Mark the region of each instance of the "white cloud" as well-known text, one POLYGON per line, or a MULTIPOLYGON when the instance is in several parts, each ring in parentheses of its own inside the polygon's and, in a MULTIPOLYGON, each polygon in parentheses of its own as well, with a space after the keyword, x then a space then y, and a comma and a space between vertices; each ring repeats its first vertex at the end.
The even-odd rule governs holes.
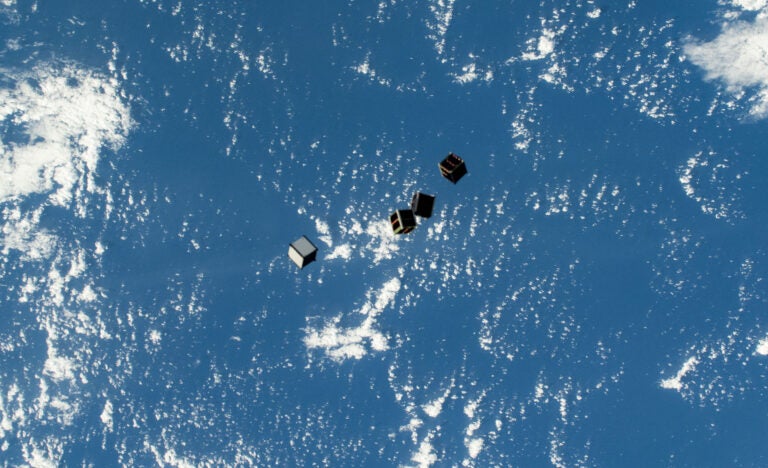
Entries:
POLYGON ((462 85, 474 82, 479 79, 489 84, 494 78, 493 71, 489 68, 483 70, 478 67, 474 60, 477 58, 474 54, 469 54, 470 63, 461 67, 462 74, 454 73, 452 74, 454 82, 462 85))
POLYGON ((471 419, 474 418, 475 412, 477 409, 479 405, 480 401, 480 399, 475 399, 477 400, 472 400, 468 403, 465 406, 463 411, 466 416, 471 419))
POLYGON ((57 355, 57 351, 50 342, 49 344, 48 351, 48 357, 44 365, 44 374, 50 376, 53 380, 57 382, 65 380, 74 380, 74 371, 77 370, 77 366, 72 359, 60 356, 57 355))
POLYGON ((484 438, 473 438, 466 441, 465 444, 468 450, 469 456, 474 459, 478 456, 482 449, 484 444, 484 438))
POLYGON ((401 281, 396 277, 386 282, 376 294, 375 301, 373 297, 373 292, 369 291, 367 301, 358 312, 365 318, 357 326, 349 327, 340 324, 344 316, 340 315, 325 323, 320 328, 308 327, 304 342, 308 350, 321 349, 325 355, 335 361, 340 362, 351 358, 360 359, 372 351, 384 351, 389 348, 387 336, 376 328, 378 315, 382 313, 394 300, 401 287, 401 281))
POLYGON ((0 253, 7 256, 11 250, 20 252, 24 261, 35 261, 48 258, 55 247, 57 241, 56 237, 49 232, 38 227, 42 211, 42 207, 30 212, 24 213, 18 207, 2 209, 2 218, 5 222, 0 227, 0 253))
MULTIPOLYGON (((374 218, 373 220, 367 219, 359 220, 351 217, 348 222, 340 225, 341 238, 348 243, 340 245, 329 254, 333 258, 341 258, 348 259, 353 254, 363 258, 372 258, 373 264, 379 264, 385 260, 390 260, 399 249, 400 242, 407 240, 393 233, 391 225, 387 219, 374 218), (351 245, 348 241, 352 241, 351 245)), ((347 213, 351 213, 351 208, 347 208, 347 213)))
POLYGON ((344 244, 336 247, 328 254, 325 256, 325 260, 331 260, 339 258, 345 260, 349 260, 352 255, 352 246, 349 244, 344 244))
POLYGON ((599 8, 596 8, 587 13, 587 16, 592 19, 594 19, 599 18, 602 12, 603 11, 599 8))
POLYGON ((762 356, 768 355, 768 337, 766 337, 759 342, 755 352, 760 355, 764 355, 762 356))
POLYGON ((475 63, 471 63, 462 67, 462 74, 454 74, 454 81, 460 84, 466 84, 476 80, 479 75, 477 72, 477 67, 475 63))
POLYGON ((377 72, 371 65, 370 60, 370 56, 367 56, 365 60, 361 63, 353 67, 354 71, 359 74, 368 77, 372 81, 377 83, 382 86, 389 87, 392 85, 391 80, 381 77, 377 72))
POLYGON ((522 58, 524 60, 539 60, 544 58, 553 53, 555 46, 555 38, 556 34, 554 30, 548 29, 544 29, 538 39, 532 39, 526 42, 529 50, 523 53, 522 58))
POLYGON ((757 11, 765 8, 768 4, 768 0, 732 0, 733 6, 741 8, 745 10, 753 11, 757 11))
POLYGON ((35 447, 30 451, 25 450, 25 456, 25 460, 31 467, 38 468, 54 468, 59 465, 56 460, 59 458, 61 449, 55 446, 53 447, 44 447, 46 450, 35 447))
POLYGON ((383 260, 391 259, 394 253, 399 250, 398 237, 392 233, 392 227, 388 221, 378 221, 369 224, 365 232, 371 238, 365 249, 372 251, 374 255, 373 263, 378 264, 383 260))
MULTIPOLYGON (((739 94, 757 87, 757 93, 750 99, 751 105, 750 114, 761 119, 768 115, 768 15, 759 15, 754 21, 738 21, 725 23, 719 35, 710 42, 690 41, 684 46, 684 50, 691 62, 705 70, 705 79, 721 81, 732 94, 739 94)), ((740 2, 750 8, 762 2, 740 2)))
POLYGON ((694 370, 699 361, 695 356, 693 356, 686 360, 681 369, 677 372, 675 376, 661 381, 660 386, 665 389, 670 389, 679 391, 683 388, 682 379, 690 372, 694 370))
POLYGON ((453 381, 451 384, 443 393, 443 394, 432 401, 422 406, 424 413, 433 418, 436 418, 442 411, 443 406, 447 398, 449 397, 453 387, 453 381))
POLYGON ((429 8, 435 19, 427 21, 427 26, 431 32, 428 37, 433 40, 435 49, 440 57, 445 53, 446 39, 446 35, 452 20, 455 0, 432 0, 429 8))
POLYGON ((411 456, 411 461, 417 463, 418 468, 428 468, 438 461, 438 458, 434 450, 434 448, 431 442, 433 437, 431 432, 420 444, 417 452, 411 456))
POLYGON ((318 218, 314 218, 317 233, 320 240, 325 243, 328 247, 332 247, 333 243, 328 223, 318 218))
POLYGON ((100 416, 100 420, 104 425, 106 429, 110 431, 110 432, 114 430, 113 413, 113 405, 108 399, 105 403, 103 410, 100 416))
MULTIPOLYGON (((89 404, 79 397, 84 394, 78 387, 87 383, 90 377, 99 372, 90 358, 94 353, 92 336, 109 339, 97 310, 100 289, 89 269, 93 252, 103 251, 96 242, 91 250, 84 247, 77 231, 66 231, 70 223, 52 224, 44 228, 42 218, 48 207, 57 206, 74 219, 102 215, 106 220, 112 208, 110 194, 94 177, 104 148, 119 149, 133 124, 117 81, 71 63, 43 63, 20 72, 0 68, 0 185, 0 253, 11 264, 6 271, 20 270, 26 273, 20 277, 0 277, 1 282, 18 282, 18 304, 25 304, 47 336, 44 343, 47 353, 23 368, 36 376, 38 393, 35 399, 21 393, 13 401, 32 401, 37 419, 46 421, 52 435, 56 430, 55 424, 66 426, 73 424, 89 404), (43 265, 27 269, 31 262, 43 265)), ((56 435, 45 439, 22 418, 14 415, 13 422, 19 434, 32 434, 20 447, 25 460, 31 466, 58 466, 61 462, 63 444, 56 435)), ((111 415, 109 407, 105 406, 101 421, 111 415)), ((11 392, 4 388, 0 389, 12 401, 11 392)))
POLYGON ((738 187, 743 174, 734 171, 728 159, 711 150, 707 151, 700 151, 688 159, 685 164, 680 166, 678 170, 679 175, 678 179, 686 195, 698 204, 702 212, 718 219, 727 219, 734 216, 738 217, 742 215, 738 205, 738 191, 732 191, 733 187, 738 187))
POLYGON ((10 77, 15 83, 14 87, 0 89, 0 123, 6 128, 17 128, 25 134, 25 141, 2 144, 0 151, 0 202, 39 193, 47 194, 54 205, 67 206, 77 193, 78 185, 88 188, 95 185, 91 179, 98 163, 100 149, 104 146, 119 147, 132 124, 128 110, 122 102, 116 81, 67 65, 61 67, 39 67, 27 74, 10 77))

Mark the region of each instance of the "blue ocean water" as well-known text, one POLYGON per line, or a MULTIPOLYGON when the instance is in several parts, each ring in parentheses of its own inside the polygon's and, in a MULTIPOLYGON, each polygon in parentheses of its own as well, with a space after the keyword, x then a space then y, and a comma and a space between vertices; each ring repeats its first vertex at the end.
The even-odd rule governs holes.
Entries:
POLYGON ((589 0, 522 2, 399 1, 302 3, 151 1, 45 3, 8 0, 0 3, 0 211, 0 298, 0 459, 4 465, 327 466, 759 466, 766 463, 763 427, 768 335, 761 320, 766 304, 764 110, 768 74, 748 60, 761 52, 768 8, 760 2, 686 2, 626 1, 606 6, 589 0), (416 190, 437 195, 434 215, 405 237, 392 235, 387 215, 407 205, 416 190), (319 247, 318 261, 299 271, 286 256, 288 243, 305 234, 319 247), (466 159, 470 174, 454 185, 441 178, 436 164, 450 151, 466 159))

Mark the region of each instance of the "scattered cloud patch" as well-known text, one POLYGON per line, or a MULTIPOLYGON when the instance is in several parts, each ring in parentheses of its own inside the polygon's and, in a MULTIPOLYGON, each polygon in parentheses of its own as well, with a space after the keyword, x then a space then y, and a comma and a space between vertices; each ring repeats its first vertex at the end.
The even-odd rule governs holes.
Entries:
MULTIPOLYGON (((480 398, 470 401, 464 408, 464 413, 468 418, 473 419, 468 425, 465 430, 465 434, 464 443, 470 459, 475 459, 479 455, 483 448, 485 443, 485 439, 476 435, 476 433, 481 426, 481 421, 479 418, 475 419, 475 414, 481 400, 485 395, 485 391, 480 398)), ((465 460, 464 466, 469 466, 469 460, 465 460)))
POLYGON ((542 31, 538 39, 529 39, 527 42, 528 50, 522 54, 522 59, 527 61, 540 60, 545 58, 554 52, 555 46, 555 38, 556 34, 554 30, 544 28, 542 31))
POLYGON ((768 355, 768 337, 761 339, 757 346, 755 350, 756 354, 764 356, 768 355))
POLYGON ((370 242, 367 244, 366 249, 372 251, 374 256, 373 262, 378 265, 382 260, 391 259, 394 253, 400 249, 396 238, 392 232, 392 228, 388 221, 372 222, 366 229, 366 233, 370 238, 370 242))
POLYGON ((103 410, 100 416, 100 420, 107 430, 111 432, 114 430, 113 411, 113 405, 108 399, 105 403, 103 410))
POLYGON ((4 223, 0 229, 0 253, 7 257, 11 250, 20 252, 23 261, 37 261, 48 258, 56 248, 57 237, 45 229, 38 228, 43 209, 39 208, 25 213, 17 206, 2 209, 2 216, 4 223))
POLYGON ((465 443, 470 458, 474 459, 479 455, 482 450, 484 443, 484 438, 471 438, 473 439, 468 439, 465 443))
POLYGON ((682 381, 685 376, 694 370, 699 363, 698 357, 693 356, 688 358, 683 365, 674 376, 663 380, 660 383, 661 388, 675 390, 679 392, 683 387, 682 381))
MULTIPOLYGON (((689 40, 684 46, 684 51, 690 61, 704 70, 706 79, 723 83, 731 94, 752 93, 748 100, 750 107, 749 112, 752 117, 761 118, 768 116, 768 15, 761 14, 751 21, 737 21, 724 23, 720 35, 708 42, 689 40)), ((744 1, 737 3, 751 9, 764 8, 765 1, 744 1)))
POLYGON ((441 412, 446 399, 449 397, 454 384, 453 380, 450 386, 444 391, 442 395, 426 404, 422 406, 424 413, 433 418, 435 418, 440 415, 441 412))
POLYGON ((533 136, 527 124, 528 120, 524 114, 520 114, 511 124, 511 131, 512 137, 515 143, 515 147, 518 151, 527 152, 533 140, 533 136))
POLYGON ((74 379, 74 373, 77 368, 76 364, 71 359, 59 356, 56 353, 56 349, 51 346, 48 349, 48 358, 45 363, 44 368, 44 374, 48 376, 53 380, 57 382, 74 379))
POLYGON ((418 451, 412 455, 411 460, 416 463, 419 468, 428 468, 439 460, 432 444, 432 435, 431 433, 423 439, 419 445, 418 451))
MULTIPOLYGON (((58 429, 75 424, 86 414, 90 414, 89 402, 79 397, 92 391, 84 389, 103 369, 94 360, 102 341, 112 338, 102 318, 99 303, 103 295, 90 266, 104 251, 104 245, 80 236, 78 229, 83 218, 108 219, 114 208, 111 191, 95 175, 105 151, 121 149, 134 123, 117 80, 69 62, 45 62, 20 71, 0 68, 0 245, 0 253, 4 258, 4 268, 0 268, 0 283, 17 282, 7 289, 19 294, 7 296, 8 305, 26 310, 46 338, 28 338, 45 342, 29 344, 48 350, 39 360, 29 360, 20 370, 36 379, 28 386, 37 390, 36 396, 26 395, 16 387, 1 386, 0 392, 13 402, 33 401, 34 421, 28 421, 18 412, 13 417, 13 427, 8 427, 3 417, 1 433, 13 429, 28 436, 15 451, 31 466, 57 466, 61 464, 64 442, 55 434, 58 429), (64 223, 43 225, 43 213, 52 206, 58 207, 64 223), (36 424, 43 420, 48 429, 41 435, 36 424), (3 274, 13 270, 24 271, 21 276, 3 274)), ((111 405, 105 405, 100 417, 106 426, 111 426, 111 405)), ((15 368, 6 369, 9 383, 14 381, 15 368)), ((16 332, 24 337, 24 328, 16 328, 16 332)))
POLYGON ((370 62, 370 56, 367 56, 364 61, 353 67, 353 70, 357 73, 366 77, 371 81, 385 87, 391 87, 392 83, 391 80, 381 77, 377 72, 372 66, 370 62))
POLYGON ((462 66, 461 73, 454 73, 452 74, 454 82, 462 85, 474 82, 479 79, 489 84, 494 79, 493 71, 489 68, 484 70, 479 68, 475 60, 477 57, 470 53, 469 58, 471 61, 466 65, 462 66))
POLYGON ((332 247, 333 243, 328 223, 317 218, 314 219, 317 233, 320 240, 325 243, 328 247, 332 247))
POLYGON ((95 187, 93 178, 102 146, 116 148, 122 145, 133 124, 115 81, 69 65, 59 67, 37 67, 31 72, 9 77, 15 85, 0 89, 0 125, 9 130, 15 129, 26 136, 23 141, 3 141, 0 150, 0 202, 21 198, 33 194, 45 194, 53 205, 68 206, 80 191, 95 187))
MULTIPOLYGON (((453 18, 453 12, 455 0, 433 0, 429 7, 434 19, 427 21, 427 26, 430 31, 428 38, 434 42, 434 47, 439 56, 443 56, 445 51, 446 39, 446 35, 453 18)), ((446 62, 445 57, 441 61, 446 62)))
POLYGON ((749 11, 757 11, 766 8, 768 5, 768 0, 732 0, 732 5, 741 9, 749 11))
POLYGON ((352 255, 352 246, 349 244, 344 244, 336 247, 329 253, 325 256, 325 260, 331 260, 338 259, 349 260, 352 255))
POLYGON ((360 359, 365 356, 371 351, 384 351, 389 349, 387 336, 377 329, 377 317, 388 307, 392 304, 401 287, 400 278, 393 278, 388 281, 377 291, 368 291, 367 300, 358 312, 364 318, 356 326, 346 326, 341 322, 346 317, 339 315, 317 327, 309 326, 304 341, 308 350, 320 349, 329 358, 335 361, 340 362, 350 359, 360 359))
POLYGON ((374 264, 379 264, 385 260, 390 260, 399 249, 399 243, 405 240, 393 234, 389 221, 376 218, 372 220, 366 216, 363 220, 351 218, 345 223, 339 225, 340 237, 344 242, 328 254, 328 258, 333 259, 337 258, 350 259, 353 254, 361 258, 366 258, 374 264))
POLYGON ((680 184, 686 195, 692 200, 698 204, 702 212, 718 219, 728 219, 732 217, 740 217, 744 214, 738 208, 740 181, 745 173, 735 171, 729 160, 713 151, 700 151, 686 161, 678 170, 680 184))

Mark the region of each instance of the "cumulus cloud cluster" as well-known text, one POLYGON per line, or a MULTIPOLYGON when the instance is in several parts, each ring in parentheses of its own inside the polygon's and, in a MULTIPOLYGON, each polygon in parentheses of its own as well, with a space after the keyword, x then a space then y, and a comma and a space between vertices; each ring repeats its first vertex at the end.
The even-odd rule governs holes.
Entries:
POLYGON ((719 35, 710 41, 691 40, 685 45, 684 50, 689 60, 704 70, 707 79, 719 81, 725 85, 729 92, 737 95, 754 89, 754 94, 750 100, 751 104, 750 113, 754 118, 763 118, 768 116, 768 7, 765 0, 742 0, 734 2, 734 6, 758 13, 753 20, 726 20, 719 35))
MULTIPOLYGON (((61 212, 80 219, 98 215, 107 218, 112 207, 109 191, 96 178, 97 167, 106 149, 118 150, 124 144, 133 125, 127 100, 116 80, 73 63, 42 63, 25 70, 10 70, 0 67, 0 283, 9 284, 2 299, 6 310, 25 311, 40 332, 29 338, 30 345, 47 351, 19 365, 3 369, 0 390, 0 440, 7 431, 17 445, 0 447, 6 458, 21 457, 31 466, 59 466, 62 462, 66 438, 52 435, 91 414, 91 404, 96 398, 93 383, 103 368, 97 358, 103 341, 111 338, 101 317, 99 300, 102 296, 95 274, 88 268, 105 250, 100 242, 91 243, 67 222, 52 227, 42 221, 44 212, 51 206, 62 208, 61 212)), ((7 324, 6 335, 24 337, 27 326, 20 321, 7 324)), ((112 428, 112 405, 106 402, 100 418, 106 428, 112 428)), ((12 5, 8 0, 0 0, 0 5, 12 5)))
POLYGON ((50 202, 66 207, 80 188, 91 189, 96 185, 90 178, 95 171, 101 148, 107 146, 115 148, 123 144, 126 134, 133 125, 116 82, 70 65, 58 67, 41 66, 22 76, 2 75, 15 82, 15 87, 0 88, 0 123, 5 128, 16 129, 26 137, 23 141, 0 143, 0 202, 22 198, 34 193, 49 194, 50 202))
POLYGON ((401 281, 396 277, 386 282, 378 292, 369 291, 368 299, 358 312, 364 318, 357 326, 345 327, 340 324, 342 319, 341 315, 326 323, 320 328, 308 327, 304 341, 307 348, 323 350, 326 356, 338 362, 351 358, 359 359, 368 354, 369 350, 378 351, 384 351, 389 348, 387 336, 377 329, 377 318, 394 300, 401 287, 401 281))

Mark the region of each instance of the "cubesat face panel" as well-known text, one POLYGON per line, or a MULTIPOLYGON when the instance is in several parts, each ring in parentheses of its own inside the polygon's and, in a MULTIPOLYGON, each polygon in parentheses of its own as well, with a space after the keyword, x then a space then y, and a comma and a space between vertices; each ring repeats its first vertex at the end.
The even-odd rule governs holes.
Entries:
POLYGON ((393 232, 396 234, 405 234, 412 231, 416 226, 416 221, 412 210, 397 210, 390 215, 390 221, 392 225, 393 232))
POLYGON ((434 196, 428 195, 420 192, 416 192, 413 197, 411 204, 411 209, 415 215, 425 218, 431 217, 433 209, 435 198, 434 196))
POLYGON ((288 252, 289 258, 301 269, 316 259, 317 247, 305 236, 302 237, 290 244, 288 252))
POLYGON ((462 158, 452 153, 450 153, 439 165, 442 176, 449 180, 454 184, 465 175, 467 174, 467 170, 466 165, 462 158))

